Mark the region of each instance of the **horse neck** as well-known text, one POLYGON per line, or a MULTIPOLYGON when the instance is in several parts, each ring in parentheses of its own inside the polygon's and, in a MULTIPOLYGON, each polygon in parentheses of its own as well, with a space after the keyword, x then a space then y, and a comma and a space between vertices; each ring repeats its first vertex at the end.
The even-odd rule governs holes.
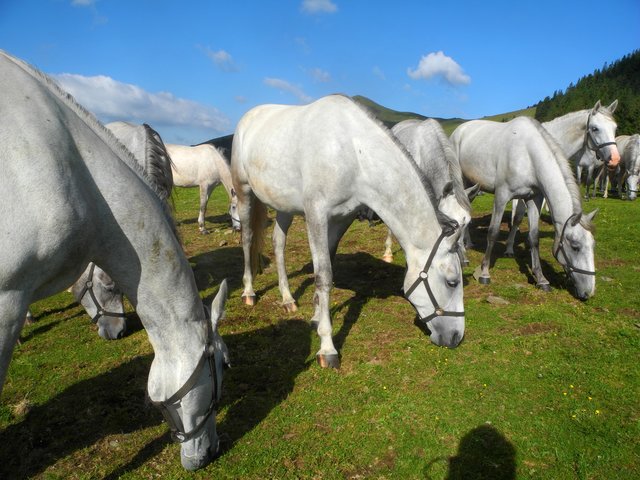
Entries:
POLYGON ((221 153, 218 153, 219 160, 215 163, 217 163, 221 181, 230 199, 231 199, 232 195, 233 183, 229 164, 227 162, 224 158, 221 153))
POLYGON ((414 251, 431 249, 441 230, 430 195, 422 181, 417 167, 411 158, 404 154, 401 148, 394 144, 380 148, 366 149, 358 149, 362 155, 373 152, 361 165, 367 165, 367 171, 358 176, 362 184, 360 201, 374 210, 391 230, 406 253, 408 262, 410 257, 415 258, 414 251))
MULTIPOLYGON (((555 230, 558 236, 562 227, 568 218, 576 212, 575 202, 571 191, 568 185, 572 182, 575 184, 574 176, 564 174, 559 162, 563 159, 551 158, 541 158, 537 156, 534 162, 539 187, 547 201, 551 212, 555 230)), ((550 153, 554 158, 555 156, 552 150, 550 153)))
POLYGON ((584 146, 587 120, 589 114, 589 110, 580 110, 582 111, 573 112, 554 119, 550 121, 542 123, 543 127, 548 131, 559 144, 567 158, 571 157, 575 154, 584 146))

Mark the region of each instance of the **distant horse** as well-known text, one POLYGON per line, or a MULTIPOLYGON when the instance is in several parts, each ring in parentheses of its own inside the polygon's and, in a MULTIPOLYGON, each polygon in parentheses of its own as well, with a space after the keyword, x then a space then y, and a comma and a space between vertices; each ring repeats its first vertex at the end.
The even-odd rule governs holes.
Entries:
POLYGON ((594 152, 584 148, 577 156, 578 157, 575 162, 576 166, 576 179, 580 185, 582 178, 582 170, 586 169, 585 188, 585 192, 584 199, 589 200, 593 195, 594 199, 596 194, 595 182, 598 173, 605 163, 598 159, 594 152), (589 194, 590 187, 592 190, 592 195, 589 194))
POLYGON ((506 203, 513 198, 520 198, 527 201, 529 224, 529 238, 532 262, 532 271, 540 288, 549 290, 549 283, 542 273, 538 250, 538 221, 542 199, 546 198, 552 214, 555 231, 554 254, 574 282, 576 297, 587 300, 595 291, 593 248, 594 240, 591 231, 591 221, 596 212, 583 216, 580 200, 580 192, 566 158, 549 133, 535 120, 525 117, 518 117, 506 123, 477 120, 464 123, 453 132, 451 140, 459 159, 464 177, 471 183, 479 183, 482 190, 494 193, 493 210, 487 238, 487 248, 477 275, 480 283, 490 283, 489 271, 492 251, 499 231, 506 203))
POLYGON ((173 220, 147 181, 136 161, 112 134, 47 77, 23 62, 0 52, 0 130, 2 134, 0 142, 0 190, 6 197, 0 205, 0 315, 0 386, 4 382, 14 346, 21 330, 29 304, 63 290, 77 279, 91 261, 101 266, 119 286, 137 310, 155 353, 148 379, 148 394, 151 401, 160 408, 171 427, 173 436, 182 442, 181 458, 184 468, 195 469, 207 464, 219 448, 214 414, 221 391, 223 364, 229 359, 226 347, 217 330, 217 323, 223 312, 227 289, 224 282, 212 306, 211 321, 207 320, 191 268, 176 237, 173 220))
POLYGON ((463 296, 461 268, 455 251, 459 229, 457 223, 436 209, 434 196, 414 161, 387 129, 370 117, 348 97, 332 95, 305 106, 265 105, 254 108, 243 116, 234 135, 231 169, 237 194, 244 256, 243 299, 251 306, 254 302, 253 277, 257 269, 266 220, 266 204, 277 211, 273 237, 280 288, 284 304, 295 302, 289 290, 283 255, 286 234, 294 215, 304 213, 315 274, 315 313, 311 322, 316 325, 321 344, 317 357, 321 367, 339 367, 340 361, 332 339, 329 296, 332 283, 332 263, 339 241, 363 205, 371 207, 392 230, 406 253, 408 267, 404 281, 405 294, 431 332, 431 340, 438 345, 456 347, 464 336, 463 296))
MULTIPOLYGON (((616 100, 607 107, 603 107, 599 100, 592 108, 569 113, 542 124, 557 143, 566 158, 573 158, 580 157, 580 162, 595 164, 595 167, 606 164, 611 172, 616 168, 620 161, 620 155, 615 143, 615 134, 617 126, 613 114, 617 107, 618 101, 616 100)), ((512 218, 512 223, 506 245, 505 256, 514 256, 514 246, 516 234, 525 212, 525 205, 520 201, 513 209, 515 213, 512 218)), ((577 169, 576 176, 579 185, 581 172, 577 169)), ((586 192, 588 198, 589 180, 588 174, 586 192)))
MULTIPOLYGON (((460 166, 447 136, 438 121, 431 119, 420 120, 410 119, 398 123, 392 128, 392 132, 410 153, 434 193, 439 196, 438 201, 438 209, 459 223, 461 228, 465 229, 471 217, 471 206, 469 197, 473 198, 478 190, 478 186, 472 186, 465 192, 460 166)), ((393 259, 392 244, 393 238, 392 231, 388 229, 383 260, 391 263, 393 259)), ((460 242, 459 251, 462 263, 468 263, 465 256, 463 242, 460 242)))
POLYGON ((640 134, 624 135, 616 137, 616 142, 621 152, 620 172, 617 181, 617 190, 622 195, 623 186, 626 186, 626 195, 629 200, 635 200, 637 196, 638 182, 640 174, 640 134))
POLYGON ((198 220, 199 229, 202 234, 209 234, 205 226, 205 216, 208 200, 214 188, 222 183, 229 197, 230 204, 229 213, 231 217, 233 230, 238 230, 240 226, 237 216, 237 196, 233 188, 229 165, 220 151, 210 144, 203 144, 192 147, 172 144, 165 144, 172 161, 173 178, 175 186, 186 187, 193 187, 198 186, 200 190, 200 204, 198 220))

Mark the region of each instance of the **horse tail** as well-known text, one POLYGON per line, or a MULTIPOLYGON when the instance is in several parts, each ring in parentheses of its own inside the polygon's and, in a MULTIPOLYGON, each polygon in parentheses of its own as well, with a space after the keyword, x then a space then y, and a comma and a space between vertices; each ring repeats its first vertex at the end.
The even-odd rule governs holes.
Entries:
POLYGON ((255 277, 256 274, 262 272, 261 253, 264 246, 264 237, 267 218, 267 206, 254 195, 251 208, 250 219, 250 227, 252 234, 252 239, 250 249, 250 262, 252 275, 255 277))

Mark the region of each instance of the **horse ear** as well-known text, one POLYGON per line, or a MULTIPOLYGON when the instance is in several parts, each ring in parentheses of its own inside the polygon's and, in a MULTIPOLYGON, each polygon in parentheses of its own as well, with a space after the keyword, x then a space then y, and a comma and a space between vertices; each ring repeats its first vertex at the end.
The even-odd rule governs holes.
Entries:
POLYGON ((602 101, 598 100, 593 108, 592 112, 595 114, 601 106, 601 102, 602 101))
POLYGON ((478 183, 464 190, 470 202, 474 200, 474 199, 478 194, 480 190, 480 187, 478 183))
POLYGON ((578 213, 571 222, 571 226, 574 227, 580 223, 582 215, 582 212, 578 213))
POLYGON ((442 196, 443 198, 448 196, 449 195, 453 194, 453 183, 452 181, 448 181, 443 188, 443 192, 442 196))
POLYGON ((596 209, 591 212, 590 213, 585 215, 586 219, 590 222, 592 222, 599 210, 597 207, 596 209))
POLYGON ((218 322, 222 317, 224 313, 225 304, 228 296, 228 288, 226 278, 221 283, 218 292, 212 302, 211 307, 211 319, 213 330, 215 331, 217 327, 218 322))
POLYGON ((616 110, 618 103, 618 99, 617 99, 611 104, 606 108, 608 109, 610 113, 614 113, 615 109, 616 110))

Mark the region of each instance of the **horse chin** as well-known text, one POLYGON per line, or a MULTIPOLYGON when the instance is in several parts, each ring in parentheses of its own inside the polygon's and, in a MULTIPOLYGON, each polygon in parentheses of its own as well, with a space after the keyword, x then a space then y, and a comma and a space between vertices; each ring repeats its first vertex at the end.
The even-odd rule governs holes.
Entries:
MULTIPOLYGON (((436 345, 453 349, 457 347, 462 341, 464 337, 464 328, 451 328, 439 329, 432 325, 432 320, 430 327, 431 334, 429 339, 436 345)), ((445 325, 448 322, 453 323, 459 320, 457 317, 440 317, 438 320, 442 321, 445 325)))
POLYGON ((106 340, 114 340, 119 339, 124 337, 126 330, 126 325, 124 321, 114 322, 104 322, 104 320, 100 320, 98 323, 98 333, 100 337, 106 340))
POLYGON ((216 434, 213 434, 214 442, 210 442, 210 434, 204 433, 199 437, 181 444, 181 463, 184 469, 189 471, 193 471, 206 467, 215 457, 218 450, 218 438, 216 434))

